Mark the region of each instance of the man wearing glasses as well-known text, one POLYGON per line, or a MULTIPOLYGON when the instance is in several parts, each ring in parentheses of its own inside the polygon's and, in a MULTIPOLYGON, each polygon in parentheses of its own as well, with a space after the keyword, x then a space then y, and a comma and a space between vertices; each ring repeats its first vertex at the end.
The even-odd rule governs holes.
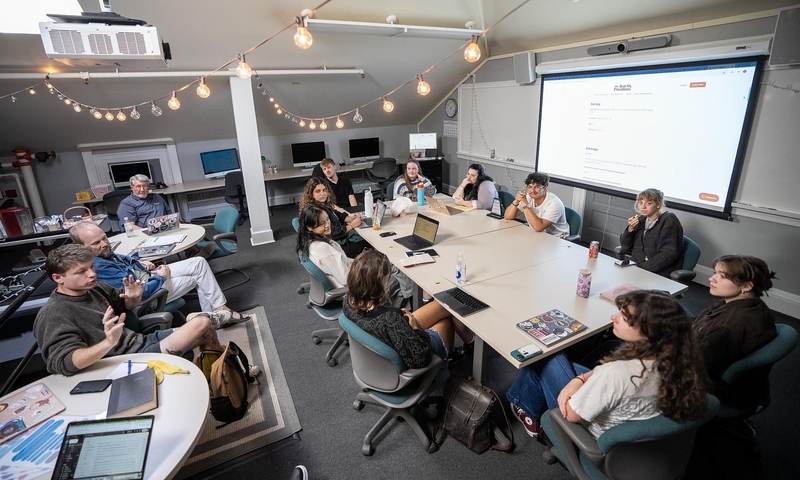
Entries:
POLYGON ((528 224, 537 232, 545 231, 549 234, 564 237, 569 236, 569 225, 566 219, 565 209, 562 202, 555 194, 548 192, 549 176, 541 172, 536 172, 528 175, 525 181, 526 191, 517 192, 515 199, 508 207, 505 212, 505 218, 511 220, 523 214, 528 224))

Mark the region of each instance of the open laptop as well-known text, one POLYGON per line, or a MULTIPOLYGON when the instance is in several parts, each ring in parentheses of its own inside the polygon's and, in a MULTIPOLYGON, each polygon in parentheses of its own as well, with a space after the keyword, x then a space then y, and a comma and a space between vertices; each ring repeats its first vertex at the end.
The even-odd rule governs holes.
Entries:
POLYGON ((457 314, 463 317, 485 309, 490 307, 488 305, 469 294, 461 288, 456 287, 433 295, 436 300, 448 307, 457 314))
POLYGON ((77 478, 130 479, 143 479, 154 419, 152 415, 72 422, 68 426, 61 445, 52 480, 64 480, 77 478))
POLYGON ((419 250, 431 247, 434 243, 439 226, 439 222, 422 214, 418 214, 415 223, 412 235, 395 239, 395 242, 399 243, 410 250, 419 250))
POLYGON ((454 215, 468 211, 473 209, 471 208, 459 208, 447 205, 442 201, 435 198, 426 196, 426 203, 435 211, 442 214, 447 215, 454 215))
MULTIPOLYGON (((385 203, 380 200, 377 200, 375 208, 376 208, 375 213, 381 225, 383 224, 383 220, 387 207, 385 203)), ((362 228, 372 228, 374 219, 372 218, 363 217, 362 222, 360 226, 362 228)))

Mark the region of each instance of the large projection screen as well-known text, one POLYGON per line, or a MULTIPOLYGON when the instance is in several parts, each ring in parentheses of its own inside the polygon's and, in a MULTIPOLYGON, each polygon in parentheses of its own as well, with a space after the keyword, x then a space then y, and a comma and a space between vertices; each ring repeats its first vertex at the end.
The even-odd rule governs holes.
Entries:
POLYGON ((537 171, 547 172, 557 182, 630 198, 645 188, 654 187, 663 191, 671 207, 723 218, 730 218, 731 203, 739 176, 761 71, 762 57, 722 60, 542 76, 537 159, 537 171))

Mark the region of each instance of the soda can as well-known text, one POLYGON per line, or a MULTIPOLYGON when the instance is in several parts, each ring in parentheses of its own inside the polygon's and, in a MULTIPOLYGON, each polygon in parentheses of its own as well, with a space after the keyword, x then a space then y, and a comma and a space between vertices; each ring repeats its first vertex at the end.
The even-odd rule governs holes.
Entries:
POLYGON ((579 272, 576 295, 583 298, 588 298, 590 293, 591 285, 591 271, 587 269, 581 269, 579 272))
POLYGON ((591 241, 589 251, 589 258, 597 258, 599 254, 600 248, 600 246, 599 241, 591 241))

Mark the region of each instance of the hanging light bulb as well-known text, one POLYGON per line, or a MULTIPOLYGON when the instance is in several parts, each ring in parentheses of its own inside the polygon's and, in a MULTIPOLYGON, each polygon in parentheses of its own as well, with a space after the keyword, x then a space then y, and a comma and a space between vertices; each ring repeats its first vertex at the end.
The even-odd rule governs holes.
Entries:
POLYGON ((200 77, 199 82, 200 80, 200 82, 196 90, 197 95, 201 98, 207 98, 209 97, 211 92, 209 88, 205 82, 204 77, 200 77))
POLYGON ((13 94, 11 97, 11 102, 14 103, 16 102, 16 98, 13 94))
MULTIPOLYGON (((271 95, 268 100, 272 103, 274 103, 275 100, 274 99, 271 95)), ((265 90, 264 95, 268 94, 267 93, 265 90)))
POLYGON ((335 124, 337 128, 342 129, 344 125, 344 123, 339 116, 337 116, 337 120, 335 124))
POLYGON ((355 114, 353 118, 353 120, 356 124, 360 124, 363 120, 363 117, 360 115, 359 110, 357 107, 355 114))
POLYGON ((263 87, 263 83, 259 83, 256 88, 259 90, 261 90, 263 87))
POLYGON ((481 52, 477 42, 478 36, 472 36, 471 43, 467 47, 464 52, 464 56, 467 61, 473 63, 479 60, 481 56, 481 52))
POLYGON ((323 118, 319 126, 321 130, 326 130, 328 126, 324 119, 323 118))
POLYGON ((277 109, 281 106, 278 103, 274 103, 273 107, 277 109))
POLYGON ((70 105, 72 102, 72 100, 68 98, 64 98, 63 100, 66 105, 70 105))
POLYGON ((312 36, 304 24, 304 18, 296 17, 297 27, 296 32, 294 36, 294 42, 299 48, 303 49, 307 49, 312 45, 313 41, 312 36))
POLYGON ((394 104, 390 101, 384 96, 383 98, 382 96, 383 102, 383 110, 388 113, 392 112, 394 108, 394 104))
POLYGON ((284 111, 280 108, 279 107, 276 111, 277 114, 282 114, 283 112, 284 111))
POLYGON ((423 96, 429 94, 431 89, 429 84, 423 80, 423 79, 422 75, 417 75, 418 80, 417 93, 423 96))
POLYGON ((121 121, 125 121, 127 117, 126 116, 124 112, 120 109, 118 112, 118 114, 116 116, 117 120, 121 121))
MULTIPOLYGON (((65 96, 64 95, 59 93, 57 97, 60 100, 64 100, 65 96)), ((52 89, 51 91, 51 95, 53 93, 52 89)))
POLYGON ((246 62, 244 53, 239 55, 240 62, 236 69, 236 75, 241 78, 245 79, 249 79, 252 74, 252 70, 246 62))
POLYGON ((80 104, 76 102, 76 103, 73 104, 73 110, 78 113, 82 111, 82 108, 80 104))
POLYGON ((265 90, 263 91, 262 92, 262 96, 267 96, 267 92, 265 90))
POLYGON ((97 119, 98 119, 102 118, 102 114, 95 108, 91 108, 90 110, 90 114, 97 119))
POLYGON ((299 126, 302 127, 304 127, 306 124, 305 120, 301 118, 299 122, 299 126))
POLYGON ((309 124, 309 127, 311 130, 315 130, 317 125, 315 123, 312 119, 309 124))
POLYGON ((35 89, 32 87, 30 87, 28 91, 28 93, 32 95, 36 93, 35 89))
POLYGON ((177 98, 176 93, 177 92, 173 91, 172 96, 168 102, 168 107, 173 110, 176 110, 180 108, 180 103, 178 99, 177 98))
POLYGON ((151 101, 151 114, 155 116, 159 116, 162 115, 162 109, 155 104, 155 101, 151 101))
POLYGON ((135 120, 136 120, 140 119, 141 115, 136 106, 134 106, 130 114, 130 117, 135 120))
POLYGON ((48 82, 50 81, 45 81, 45 87, 52 91, 54 87, 48 82))
POLYGON ((104 117, 105 117, 105 119, 109 121, 113 121, 114 119, 114 115, 109 111, 107 111, 104 117))

